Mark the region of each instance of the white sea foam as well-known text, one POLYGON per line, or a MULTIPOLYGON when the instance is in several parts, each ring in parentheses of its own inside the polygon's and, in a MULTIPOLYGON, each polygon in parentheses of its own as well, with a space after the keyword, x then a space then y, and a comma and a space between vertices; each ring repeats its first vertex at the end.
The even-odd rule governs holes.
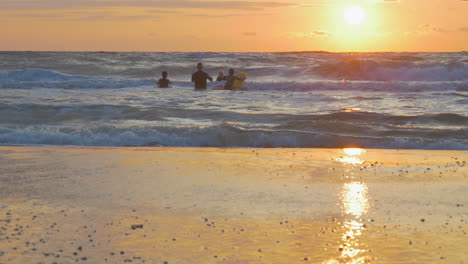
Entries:
POLYGON ((436 63, 432 62, 429 63, 392 61, 358 60, 351 60, 347 61, 335 61, 322 63, 314 69, 322 76, 356 80, 389 81, 421 81, 425 82, 458 81, 464 81, 468 80, 468 64, 458 60, 449 62, 440 62, 436 63))
MULTIPOLYGON (((129 128, 101 127, 86 128, 78 127, 34 126, 13 128, 0 128, 0 144, 38 145, 67 145, 90 146, 166 146, 219 147, 281 147, 296 148, 300 147, 319 148, 337 148, 350 147, 404 149, 442 149, 463 150, 468 148, 467 140, 459 139, 437 139, 397 136, 384 138, 373 136, 355 136, 339 134, 325 134, 306 132, 282 130, 247 130, 222 124, 217 126, 202 128, 135 127, 129 128)), ((467 129, 463 133, 468 133, 467 129)))

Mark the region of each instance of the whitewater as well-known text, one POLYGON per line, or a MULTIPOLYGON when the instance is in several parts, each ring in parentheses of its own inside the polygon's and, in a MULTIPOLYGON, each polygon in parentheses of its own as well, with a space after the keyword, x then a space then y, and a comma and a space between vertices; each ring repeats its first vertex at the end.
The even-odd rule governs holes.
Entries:
POLYGON ((354 147, 371 148, 468 150, 468 53, 338 53, 316 52, 274 53, 169 53, 59 52, 0 52, 0 145, 137 146, 249 147, 333 148, 354 147), (210 83, 207 91, 194 91, 190 78, 198 62, 203 62, 206 71, 215 78, 220 70, 227 74, 229 67, 248 74, 245 91, 211 90, 224 84, 217 82, 210 83), (166 70, 175 86, 171 89, 157 89, 154 82, 166 70))

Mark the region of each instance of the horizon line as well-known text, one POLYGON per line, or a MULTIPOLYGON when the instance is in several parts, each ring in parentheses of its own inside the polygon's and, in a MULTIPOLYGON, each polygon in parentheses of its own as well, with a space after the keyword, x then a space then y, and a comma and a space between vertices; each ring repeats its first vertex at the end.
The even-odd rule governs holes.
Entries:
POLYGON ((286 51, 116 51, 94 50, 73 50, 69 51, 63 50, 0 50, 0 53, 9 52, 47 52, 80 53, 84 52, 95 53, 331 53, 329 54, 336 53, 464 53, 468 52, 468 50, 452 51, 337 51, 315 50, 308 50, 286 51))

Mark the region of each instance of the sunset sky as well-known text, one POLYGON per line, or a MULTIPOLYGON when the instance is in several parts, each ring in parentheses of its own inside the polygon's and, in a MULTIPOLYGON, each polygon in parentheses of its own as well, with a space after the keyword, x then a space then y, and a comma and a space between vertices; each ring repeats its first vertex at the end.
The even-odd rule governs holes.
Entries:
POLYGON ((0 0, 0 50, 98 51, 295 51, 315 50, 338 51, 457 51, 468 50, 468 0, 462 0, 252 0, 246 1, 178 0, 0 0))

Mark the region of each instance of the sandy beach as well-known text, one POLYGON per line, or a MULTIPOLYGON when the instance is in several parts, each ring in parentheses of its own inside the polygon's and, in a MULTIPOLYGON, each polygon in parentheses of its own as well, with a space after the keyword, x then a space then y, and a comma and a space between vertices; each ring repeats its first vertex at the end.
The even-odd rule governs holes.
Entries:
POLYGON ((468 153, 463 151, 380 150, 342 149, 235 149, 195 148, 128 148, 32 147, 2 146, 0 152, 0 263, 237 263, 467 263, 468 179, 468 153))

